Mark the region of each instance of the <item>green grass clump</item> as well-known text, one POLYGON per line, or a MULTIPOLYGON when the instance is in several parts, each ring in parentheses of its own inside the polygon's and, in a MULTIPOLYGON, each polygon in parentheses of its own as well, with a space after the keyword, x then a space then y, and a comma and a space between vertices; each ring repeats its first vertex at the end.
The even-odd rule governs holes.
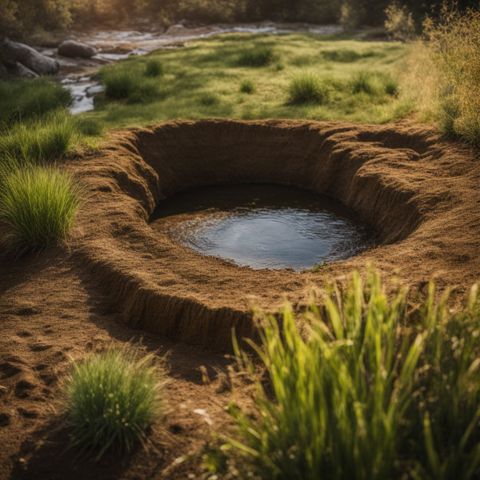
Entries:
POLYGON ((240 89, 239 89, 241 93, 250 94, 254 93, 255 91, 255 87, 254 83, 250 80, 243 80, 240 85, 240 89))
POLYGON ((148 428, 164 414, 164 398, 163 389, 165 381, 165 375, 162 368, 156 363, 154 355, 142 355, 137 348, 110 349, 106 352, 92 355, 83 361, 75 363, 71 373, 65 383, 65 411, 72 434, 73 444, 91 453, 99 460, 110 449, 128 453, 136 445, 145 441, 148 428))
MULTIPOLYGON (((255 384, 254 411, 232 405, 230 411, 236 422, 237 430, 226 446, 233 462, 245 478, 294 479, 303 480, 340 479, 381 480, 389 478, 448 479, 475 479, 480 474, 480 393, 479 370, 480 346, 480 302, 477 285, 473 288, 464 310, 452 312, 447 305, 448 292, 439 298, 432 283, 427 299, 412 311, 405 289, 400 288, 388 295, 378 275, 371 272, 364 284, 357 272, 345 289, 334 286, 322 301, 322 308, 313 305, 303 314, 295 315, 290 306, 284 309, 281 323, 273 315, 259 318, 262 328, 260 345, 252 344, 264 372, 255 384)), ((237 353, 242 371, 251 375, 258 373, 258 362, 237 348, 237 353)))
POLYGON ((73 224, 76 212, 79 205, 79 192, 72 179, 69 175, 53 167, 35 166, 31 165, 12 167, 12 163, 7 162, 1 164, 0 185, 0 226, 2 230, 2 236, 0 243, 6 250, 21 253, 41 249, 57 244, 66 238, 73 224))
POLYGON ((252 48, 242 51, 237 60, 237 65, 244 67, 260 67, 267 66, 271 64, 276 60, 276 56, 273 48, 269 46, 257 45, 252 48))
POLYGON ((101 75, 102 82, 105 86, 105 97, 109 100, 126 100, 130 103, 144 103, 152 100, 159 96, 159 86, 158 81, 154 75, 147 75, 148 67, 144 74, 137 68, 128 65, 120 64, 120 65, 108 68, 103 71, 101 75))
POLYGON ((354 74, 351 80, 351 89, 353 94, 358 94, 362 93, 373 96, 379 96, 387 94, 387 95, 394 96, 398 94, 398 83, 391 76, 377 72, 361 70, 354 74))
POLYGON ((149 60, 146 65, 145 68, 145 75, 148 77, 158 77, 162 75, 163 75, 163 65, 157 60, 149 60))
POLYGON ((62 112, 48 116, 41 120, 37 120, 33 122, 21 123, 16 124, 2 135, 0 133, 0 156, 9 156, 14 157, 26 162, 40 162, 56 160, 64 156, 71 148, 77 133, 77 130, 71 117, 62 112))
POLYGON ((329 97, 329 86, 314 74, 308 73, 302 73, 295 76, 291 81, 289 87, 289 102, 292 104, 323 104, 327 102, 329 97))
POLYGON ((14 81, 0 81, 0 125, 3 124, 8 127, 13 122, 29 120, 33 118, 42 116, 50 112, 67 107, 72 100, 70 92, 64 89, 59 83, 46 79, 27 80, 17 79, 14 81))

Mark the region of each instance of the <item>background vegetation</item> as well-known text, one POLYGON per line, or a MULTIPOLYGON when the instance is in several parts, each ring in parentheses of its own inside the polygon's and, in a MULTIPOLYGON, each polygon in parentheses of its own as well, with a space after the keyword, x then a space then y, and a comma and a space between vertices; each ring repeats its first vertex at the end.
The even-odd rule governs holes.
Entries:
MULTIPOLYGON (((145 18, 167 25, 180 20, 186 20, 192 22, 219 22, 273 20, 288 21, 307 21, 313 23, 336 23, 340 21, 348 27, 357 27, 363 25, 382 25, 385 19, 384 11, 391 0, 28 0, 1 0, 0 5, 0 32, 13 36, 30 35, 37 29, 50 30, 66 29, 73 24, 87 26, 106 24, 118 26, 119 22, 131 24, 145 18)), ((399 5, 407 6, 418 27, 427 13, 434 13, 441 2, 437 0, 425 0, 421 2, 414 0, 399 0, 399 5)), ((478 6, 476 0, 458 0, 459 8, 473 7, 478 6)))

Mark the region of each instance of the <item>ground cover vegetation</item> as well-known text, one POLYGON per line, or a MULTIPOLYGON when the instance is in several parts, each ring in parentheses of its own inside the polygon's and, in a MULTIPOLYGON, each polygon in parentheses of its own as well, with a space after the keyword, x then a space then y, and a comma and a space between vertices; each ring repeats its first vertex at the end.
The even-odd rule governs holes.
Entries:
POLYGON ((253 408, 229 406, 236 426, 220 452, 215 452, 216 461, 208 461, 210 469, 217 464, 217 473, 227 474, 228 469, 239 471, 242 478, 295 479, 366 479, 407 478, 430 479, 477 478, 480 470, 480 438, 478 425, 480 414, 479 356, 480 352, 480 300, 477 286, 473 287, 464 307, 453 313, 448 306, 449 292, 439 294, 431 283, 426 299, 412 307, 405 289, 399 286, 387 294, 379 275, 372 271, 365 281, 355 272, 346 287, 333 285, 324 297, 313 302, 307 312, 296 315, 288 305, 284 310, 281 323, 273 316, 258 316, 262 328, 261 343, 252 345, 255 355, 237 350, 241 373, 257 379, 253 395, 253 408))

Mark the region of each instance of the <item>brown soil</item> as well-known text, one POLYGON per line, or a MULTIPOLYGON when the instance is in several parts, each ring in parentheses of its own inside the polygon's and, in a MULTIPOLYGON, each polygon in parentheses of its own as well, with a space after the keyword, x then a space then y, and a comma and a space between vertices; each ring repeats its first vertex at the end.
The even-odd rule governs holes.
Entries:
MULTIPOLYGON (((441 285, 458 284, 464 290, 480 276, 478 237, 480 233, 480 165, 477 152, 444 140, 432 129, 406 124, 381 127, 332 123, 203 121, 168 123, 153 128, 116 132, 102 152, 70 161, 65 166, 80 178, 88 193, 69 247, 47 252, 35 257, 2 263, 0 278, 0 319, 3 334, 0 343, 0 478, 89 478, 102 479, 185 478, 198 467, 196 459, 179 466, 173 462, 178 456, 200 451, 213 429, 222 429, 227 419, 223 408, 233 395, 224 387, 226 359, 213 351, 228 351, 232 326, 241 336, 254 334, 250 312, 252 303, 273 311, 286 297, 301 307, 313 285, 321 286, 331 277, 343 278, 353 267, 364 271, 370 262, 388 275, 396 273, 401 280, 417 287, 434 275, 441 285), (378 246, 359 256, 313 272, 256 271, 213 258, 204 257, 173 242, 169 235, 150 228, 147 220, 160 199, 196 185, 261 182, 295 185, 329 195, 351 208, 378 232, 378 246), (56 410, 60 380, 72 358, 79 358, 112 342, 136 341, 142 336, 146 349, 169 353, 170 381, 167 393, 172 407, 165 430, 152 432, 152 449, 137 452, 129 459, 108 458, 96 465, 65 450, 67 435, 56 410), (207 366, 213 382, 202 384, 201 365, 207 366), (203 408, 209 417, 194 412, 203 408)), ((192 478, 201 478, 198 469, 192 478)))

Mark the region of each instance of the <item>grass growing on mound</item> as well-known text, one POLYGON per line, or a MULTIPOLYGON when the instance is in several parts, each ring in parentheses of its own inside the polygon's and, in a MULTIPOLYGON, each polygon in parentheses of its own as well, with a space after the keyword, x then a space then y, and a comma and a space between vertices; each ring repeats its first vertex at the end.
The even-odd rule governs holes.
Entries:
POLYGON ((329 97, 329 90, 328 85, 317 76, 310 73, 302 73, 294 77, 291 81, 289 87, 289 102, 292 104, 309 104, 307 103, 320 104, 325 103, 329 97))
MULTIPOLYGON (((261 344, 254 347, 267 378, 257 380, 253 414, 235 406, 230 407, 237 426, 236 434, 228 443, 230 457, 245 477, 294 480, 349 479, 380 480, 391 478, 474 479, 480 472, 480 384, 479 380, 480 332, 480 301, 477 287, 473 288, 465 309, 458 313, 450 313, 445 295, 437 301, 433 284, 426 300, 412 315, 409 311, 406 290, 400 289, 388 297, 378 275, 372 273, 364 284, 358 274, 354 274, 347 289, 333 287, 325 299, 321 310, 314 306, 297 318, 289 306, 284 311, 281 325, 272 317, 264 317, 261 344)), ((237 349, 240 365, 252 375, 256 367, 251 358, 237 349)))
POLYGON ((145 75, 149 77, 157 77, 163 75, 163 67, 161 63, 159 61, 155 60, 149 60, 146 65, 145 70, 145 75))
POLYGON ((254 93, 255 91, 255 87, 254 83, 250 80, 243 80, 240 85, 240 89, 239 89, 241 93, 250 94, 254 93))
POLYGON ((65 383, 65 410, 72 434, 73 444, 91 453, 99 460, 108 450, 113 449, 123 452, 131 451, 133 447, 145 440, 147 429, 163 414, 164 406, 163 390, 165 379, 163 369, 156 363, 154 355, 142 355, 137 348, 131 348, 111 349, 103 353, 93 355, 81 362, 75 363, 71 373, 65 383))
POLYGON ((43 119, 32 122, 20 123, 17 124, 0 136, 0 156, 8 156, 15 157, 26 162, 32 162, 51 161, 59 159, 65 155, 71 148, 77 132, 75 125, 71 117, 64 113, 60 112, 47 116, 43 119))
POLYGON ((27 80, 17 79, 14 81, 0 81, 0 124, 7 126, 12 122, 23 121, 44 115, 48 113, 68 106, 71 101, 71 94, 58 83, 50 80, 45 79, 27 80))
POLYGON ((398 84, 391 76, 376 72, 362 70, 354 74, 350 82, 352 91, 355 94, 363 93, 374 96, 375 95, 379 96, 387 94, 393 96, 398 93, 398 84))
POLYGON ((79 205, 79 192, 69 175, 53 167, 33 166, 14 167, 12 162, 4 162, 0 168, 0 226, 2 230, 2 237, 0 243, 5 249, 19 253, 40 249, 57 244, 66 238, 73 224, 76 212, 79 205))

